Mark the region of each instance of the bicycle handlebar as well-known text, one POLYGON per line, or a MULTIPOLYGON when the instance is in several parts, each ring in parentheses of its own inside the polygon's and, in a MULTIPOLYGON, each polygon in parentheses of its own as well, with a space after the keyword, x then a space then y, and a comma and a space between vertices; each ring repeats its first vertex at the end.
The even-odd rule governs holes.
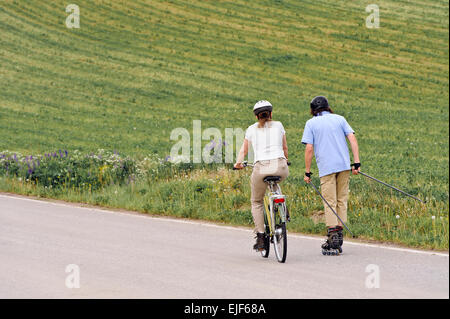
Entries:
MULTIPOLYGON (((248 166, 252 166, 251 167, 255 165, 251 164, 250 165, 247 161, 243 161, 245 162, 242 162, 242 164, 244 168, 248 166)), ((235 170, 241 170, 237 168, 235 168, 234 165, 232 169, 235 170)), ((291 164, 291 162, 287 161, 287 165, 290 166, 291 164)))
MULTIPOLYGON (((247 161, 243 161, 245 162, 242 162, 243 167, 245 168, 245 167, 249 166, 249 165, 247 161)), ((233 165, 233 170, 241 170, 239 168, 235 168, 233 165)), ((250 164, 250 166, 254 166, 252 165, 250 164)))

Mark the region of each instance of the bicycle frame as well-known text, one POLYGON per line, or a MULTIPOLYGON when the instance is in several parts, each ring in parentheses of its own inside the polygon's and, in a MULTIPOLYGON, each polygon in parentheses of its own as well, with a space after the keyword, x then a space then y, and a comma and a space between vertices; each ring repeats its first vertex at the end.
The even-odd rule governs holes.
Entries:
POLYGON ((265 207, 264 211, 269 228, 270 232, 270 236, 274 236, 275 212, 275 208, 277 208, 276 212, 277 211, 280 216, 282 222, 286 222, 286 211, 285 206, 286 196, 281 194, 281 187, 277 183, 273 182, 268 182, 268 191, 264 198, 264 207, 265 207), (267 211, 267 207, 269 207, 269 211, 267 211), (266 216, 269 212, 270 216, 266 216))

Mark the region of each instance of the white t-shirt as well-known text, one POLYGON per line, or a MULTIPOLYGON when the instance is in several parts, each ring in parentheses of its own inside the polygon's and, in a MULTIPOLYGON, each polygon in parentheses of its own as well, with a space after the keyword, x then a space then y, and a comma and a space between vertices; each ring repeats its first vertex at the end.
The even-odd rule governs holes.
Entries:
POLYGON ((280 158, 285 158, 283 148, 283 136, 285 135, 285 131, 283 126, 281 122, 277 121, 267 121, 264 128, 258 128, 258 122, 248 127, 245 134, 245 138, 249 141, 253 149, 254 155, 254 164, 258 161, 266 160, 270 160, 280 158))

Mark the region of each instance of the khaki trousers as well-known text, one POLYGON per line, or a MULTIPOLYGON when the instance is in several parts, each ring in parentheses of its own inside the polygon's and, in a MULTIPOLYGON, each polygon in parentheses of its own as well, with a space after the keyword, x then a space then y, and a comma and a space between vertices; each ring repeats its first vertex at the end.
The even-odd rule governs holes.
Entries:
MULTIPOLYGON (((320 178, 321 186, 321 190, 322 194, 325 199, 339 216, 343 222, 347 222, 347 208, 349 185, 350 174, 350 170, 349 170, 324 176, 320 178)), ((324 201, 325 215, 325 219, 327 227, 334 227, 342 224, 331 210, 328 205, 324 201)))
POLYGON ((264 196, 268 185, 262 180, 267 176, 281 176, 281 181, 287 178, 289 174, 289 170, 286 159, 280 157, 279 159, 259 161, 254 166, 251 177, 251 208, 253 219, 255 226, 254 232, 265 233, 264 222, 264 196))

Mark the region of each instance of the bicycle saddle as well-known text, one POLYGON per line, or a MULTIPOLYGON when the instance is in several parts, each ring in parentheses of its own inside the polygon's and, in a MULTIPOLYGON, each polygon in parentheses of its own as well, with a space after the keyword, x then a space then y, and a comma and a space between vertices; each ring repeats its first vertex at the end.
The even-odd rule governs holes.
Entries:
POLYGON ((281 176, 267 176, 262 180, 265 182, 279 182, 281 180, 281 176))

